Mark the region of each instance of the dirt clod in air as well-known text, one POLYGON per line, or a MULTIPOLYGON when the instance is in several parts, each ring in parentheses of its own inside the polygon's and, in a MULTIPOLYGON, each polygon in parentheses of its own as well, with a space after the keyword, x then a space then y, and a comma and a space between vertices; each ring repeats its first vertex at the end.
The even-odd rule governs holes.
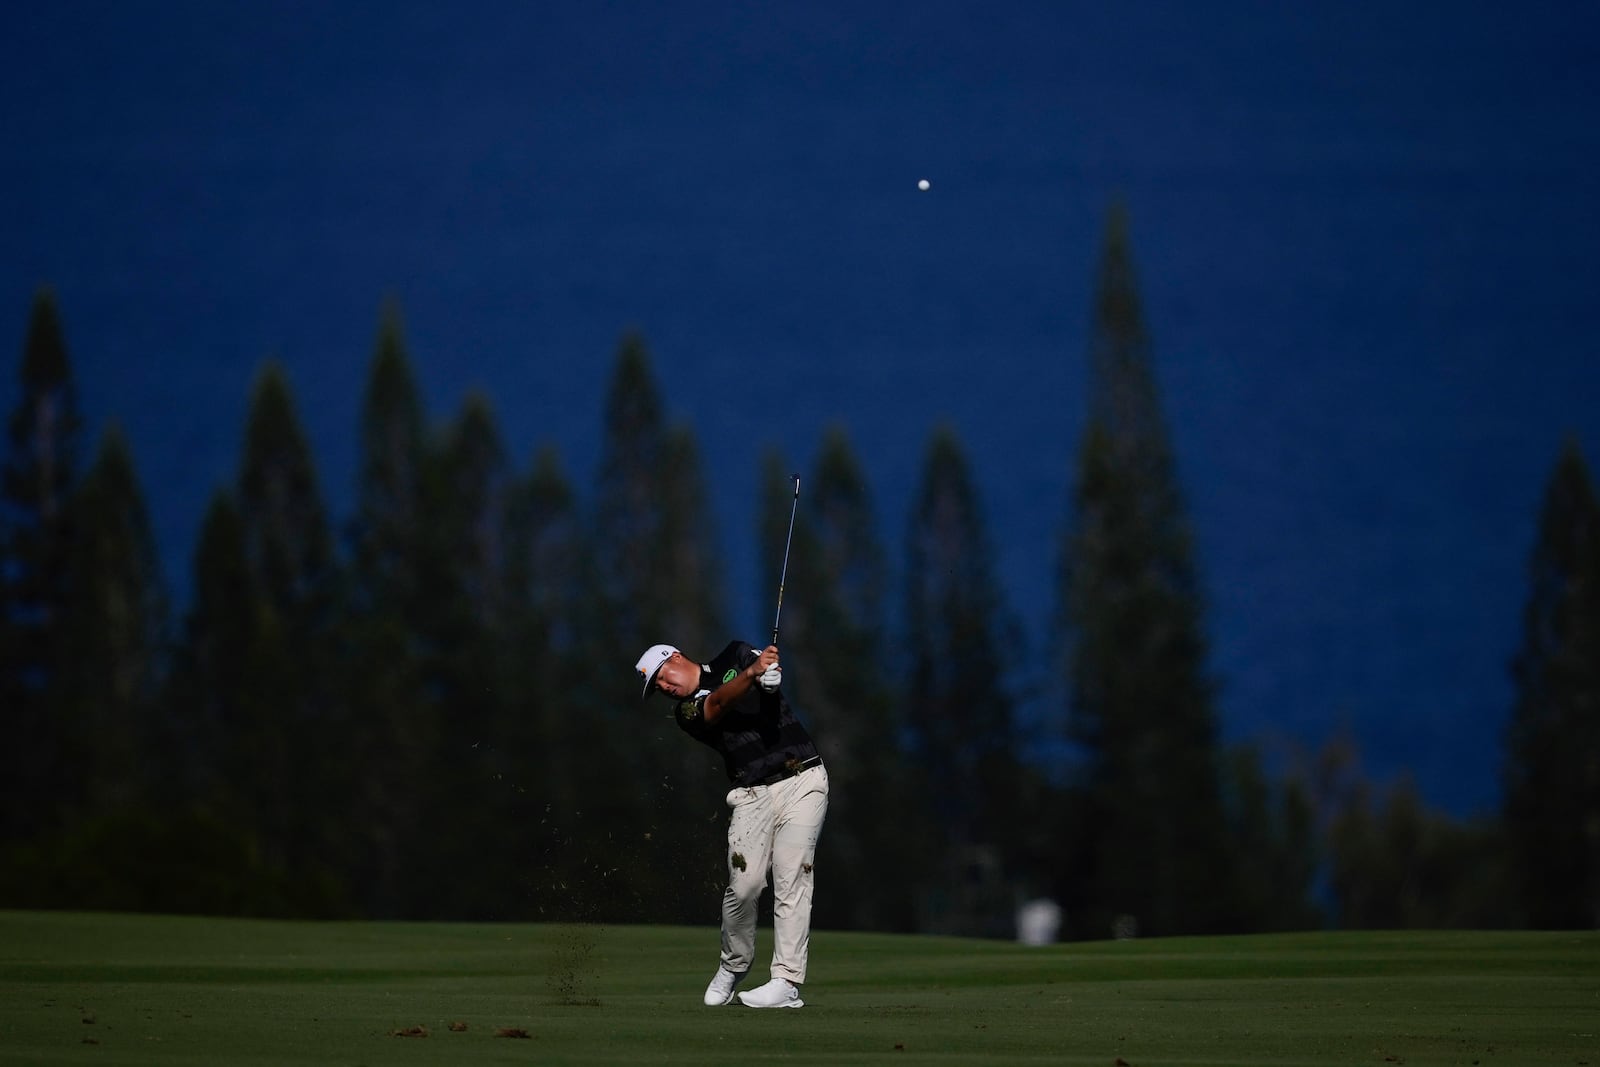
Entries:
POLYGON ((597 935, 594 928, 586 924, 579 924, 568 929, 558 943, 547 979, 548 988, 559 1004, 567 1006, 592 1006, 600 1003, 590 994, 594 973, 593 955, 597 945, 597 935))
POLYGON ((747 870, 747 863, 745 858, 742 853, 735 853, 730 856, 730 865, 742 871, 747 870))

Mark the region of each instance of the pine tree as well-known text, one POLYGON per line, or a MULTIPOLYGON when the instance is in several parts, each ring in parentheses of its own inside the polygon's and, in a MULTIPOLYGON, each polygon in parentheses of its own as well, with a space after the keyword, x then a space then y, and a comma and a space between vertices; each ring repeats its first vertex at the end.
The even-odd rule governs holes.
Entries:
POLYGON ((439 737, 425 782, 428 836, 441 843, 429 862, 432 874, 422 910, 432 916, 477 919, 501 918, 512 885, 511 856, 495 842, 505 829, 505 782, 520 755, 507 745, 508 717, 521 711, 505 688, 507 664, 502 656, 507 597, 504 586, 506 523, 510 476, 498 423, 486 397, 474 392, 446 427, 433 466, 425 595, 429 606, 423 632, 423 683, 439 723, 439 737))
MULTIPOLYGON (((666 611, 662 632, 673 634, 685 647, 717 651, 710 646, 726 639, 723 579, 710 495, 697 442, 690 427, 681 425, 671 427, 666 436, 661 477, 661 552, 665 568, 655 576, 653 585, 666 611)), ((738 492, 751 492, 753 483, 736 487, 738 492)))
POLYGON ((974 935, 1009 935, 1012 921, 1010 880, 1014 873, 1020 812, 1016 808, 1017 758, 1014 702, 1006 678, 1015 664, 1018 640, 994 579, 992 552, 984 526, 976 486, 955 432, 947 427, 937 430, 927 450, 908 533, 905 613, 910 671, 904 719, 934 818, 947 838, 939 876, 943 899, 929 902, 926 929, 974 935))
MULTIPOLYGON (((177 765, 153 796, 163 822, 153 841, 138 843, 153 850, 139 860, 143 869, 162 864, 179 868, 182 874, 158 879, 160 906, 188 913, 279 916, 328 911, 328 901, 318 898, 319 887, 301 871, 290 871, 283 843, 264 835, 259 774, 264 753, 271 757, 279 743, 271 724, 286 711, 287 676, 299 667, 284 662, 279 645, 268 638, 277 626, 258 591, 247 557, 245 526, 232 489, 218 488, 208 503, 191 561, 191 596, 164 701, 173 726, 164 741, 177 765)), ((342 800, 329 796, 324 809, 341 813, 342 800)))
MULTIPOLYGON (((232 492, 221 488, 213 494, 203 518, 192 559, 191 576, 192 594, 176 656, 169 702, 178 717, 177 735, 184 739, 185 771, 173 785, 178 795, 193 798, 200 806, 242 818, 248 805, 239 789, 250 777, 251 752, 238 738, 257 717, 248 710, 257 697, 253 655, 263 627, 263 608, 246 558, 244 524, 232 492)), ((270 709, 262 708, 260 716, 270 715, 270 709)))
POLYGON ((1505 818, 1524 921, 1536 927, 1600 928, 1600 507, 1589 471, 1575 439, 1564 444, 1545 492, 1537 542, 1532 554, 1521 647, 1512 666, 1517 696, 1511 717, 1505 762, 1505 818))
POLYGON ((413 608, 418 580, 416 573, 425 509, 423 494, 428 457, 426 427, 422 404, 406 346, 399 309, 393 303, 384 307, 371 361, 361 417, 361 463, 357 489, 356 512, 348 533, 352 563, 352 600, 361 609, 396 611, 403 614, 413 608))
POLYGON ((348 768, 343 757, 348 745, 347 721, 334 680, 334 667, 343 657, 337 642, 341 579, 311 451, 280 364, 268 362, 257 379, 251 400, 237 487, 246 563, 261 613, 247 668, 252 682, 242 726, 232 739, 242 759, 240 786, 269 858, 286 871, 302 896, 301 909, 314 914, 345 910, 347 889, 338 870, 347 855, 348 768))
POLYGON ((1363 781, 1356 783, 1328 827, 1328 877, 1334 923, 1344 929, 1502 928, 1509 918, 1504 868, 1498 857, 1505 851, 1498 826, 1488 822, 1461 823, 1426 808, 1412 781, 1406 778, 1383 790, 1363 781))
POLYGON ((160 572, 158 553, 129 447, 115 424, 104 433, 97 456, 72 500, 72 540, 52 678, 52 702, 64 725, 72 795, 84 815, 113 813, 145 798, 149 789, 179 769, 164 759, 169 750, 161 741, 172 732, 156 716, 168 649, 168 599, 160 572))
POLYGON ((886 558, 878 536, 867 479, 842 427, 830 428, 795 510, 789 470, 776 453, 766 455, 760 542, 763 548, 757 587, 780 581, 789 515, 797 510, 787 578, 779 642, 783 653, 785 692, 811 730, 837 788, 831 796, 827 827, 818 846, 818 862, 824 872, 876 871, 875 876, 847 893, 824 893, 816 900, 815 922, 826 927, 883 930, 910 929, 915 915, 909 874, 934 837, 911 796, 900 750, 885 634, 886 558), (896 820, 883 820, 884 811, 899 812, 896 820))
MULTIPOLYGON (((670 702, 659 698, 651 703, 655 729, 642 734, 640 747, 647 768, 641 781, 651 785, 636 796, 652 817, 648 842, 656 870, 667 876, 659 894, 662 921, 691 922, 704 913, 705 904, 721 887, 726 855, 718 834, 705 832, 727 815, 721 800, 728 787, 722 762, 711 750, 682 734, 665 710, 670 702)), ((651 585, 665 613, 659 632, 693 656, 710 657, 732 636, 724 629, 721 580, 709 494, 695 438, 689 428, 675 425, 667 431, 661 474, 661 558, 664 564, 651 585)), ((763 634, 750 636, 752 645, 764 647, 763 634)))
MULTIPOLYGON (((663 552, 665 456, 668 430, 658 386, 655 382, 643 338, 631 333, 621 341, 606 397, 595 521, 595 541, 610 632, 622 649, 643 648, 665 639, 662 632, 670 609, 659 587, 659 576, 667 561, 663 552)), ((626 686, 619 684, 613 691, 615 699, 625 699, 626 686)))
POLYGON ((72 495, 77 485, 82 418, 78 407, 76 383, 53 291, 42 288, 34 298, 19 369, 20 398, 8 421, 7 451, 0 469, 0 668, 0 723, 10 738, 0 805, 0 840, 27 838, 55 824, 68 795, 64 726, 50 694, 59 652, 59 624, 67 596, 68 564, 72 541, 72 495))
POLYGON ((446 434, 442 457, 443 490, 442 511, 447 520, 451 552, 465 609, 477 625, 492 627, 500 611, 500 577, 504 553, 504 513, 509 477, 503 443, 491 404, 483 394, 471 393, 446 434))
POLYGON ((508 562, 509 583, 538 630, 538 653, 558 657, 576 656, 582 647, 584 619, 583 607, 593 591, 594 577, 579 502, 554 446, 545 446, 535 454, 530 470, 514 494, 508 562))
POLYGON ((299 420, 285 373, 277 361, 268 361, 257 380, 252 395, 238 485, 238 498, 246 536, 247 557, 269 608, 289 623, 325 625, 330 615, 336 589, 332 537, 309 443, 299 420))
POLYGON ((429 526, 438 517, 427 495, 431 456, 421 401, 407 350, 399 307, 391 302, 382 311, 359 422, 361 447, 355 513, 346 533, 351 563, 350 604, 345 641, 350 654, 342 678, 351 710, 350 762, 362 771, 352 781, 355 791, 351 821, 359 839, 354 860, 357 890, 365 914, 380 917, 414 917, 419 913, 413 898, 421 859, 410 845, 427 810, 426 793, 421 787, 437 744, 441 709, 424 691, 422 646, 433 606, 424 588, 429 526))
POLYGON ((575 754, 603 749, 585 716, 573 714, 573 709, 595 707, 596 673, 588 639, 597 615, 592 608, 596 586, 584 517, 553 445, 537 452, 529 472, 515 483, 509 503, 506 580, 508 615, 503 639, 509 688, 516 696, 516 710, 507 723, 503 746, 512 756, 507 765, 504 791, 513 815, 505 843, 520 865, 514 877, 522 917, 550 921, 592 918, 586 902, 560 887, 583 884, 586 847, 581 813, 590 808, 592 772, 575 754))
POLYGON ((1068 911, 1080 936, 1106 936, 1115 920, 1154 935, 1201 931, 1224 925, 1233 905, 1219 788, 1216 728, 1202 626, 1202 604, 1188 526, 1152 367, 1150 345, 1135 281, 1126 215, 1119 205, 1110 216, 1095 298, 1090 346, 1090 411, 1079 454, 1072 527, 1064 544, 1060 595, 1065 673, 1069 681, 1069 733, 1087 760, 1077 840, 1064 865, 1068 911))
POLYGON ((1237 888, 1236 925, 1256 932, 1319 928, 1321 915, 1310 897, 1319 858, 1316 819, 1310 788, 1294 775, 1281 782, 1271 781, 1262 765, 1260 754, 1253 746, 1239 746, 1224 753, 1223 784, 1224 807, 1233 844, 1237 888))
MULTIPOLYGON (((613 748, 594 757, 616 768, 629 789, 599 800, 590 810, 597 822, 635 835, 631 889, 615 905, 635 908, 634 917, 683 922, 702 912, 707 895, 720 890, 723 848, 711 833, 723 815, 720 798, 726 787, 714 753, 681 734, 662 700, 639 706, 639 685, 629 669, 634 658, 652 643, 671 642, 691 656, 710 658, 732 636, 724 629, 721 579, 707 487, 691 430, 669 426, 642 337, 628 334, 621 343, 606 400, 593 543, 605 614, 595 632, 594 663, 617 662, 611 686, 599 695, 591 735, 613 748)), ((591 881, 590 890, 598 901, 616 892, 591 881)), ((596 863, 592 878, 609 877, 612 866, 596 863)))

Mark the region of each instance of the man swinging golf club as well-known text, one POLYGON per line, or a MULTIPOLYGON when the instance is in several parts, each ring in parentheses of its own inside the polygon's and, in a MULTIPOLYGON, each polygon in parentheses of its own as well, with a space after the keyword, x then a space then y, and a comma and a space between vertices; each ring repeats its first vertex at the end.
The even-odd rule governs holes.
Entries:
MULTIPOLYGON (((829 781, 816 747, 782 694, 776 618, 772 643, 759 652, 745 641, 733 641, 707 663, 696 662, 668 643, 651 646, 636 663, 645 699, 660 691, 675 700, 675 718, 681 730, 720 753, 733 788, 725 796, 731 811, 727 834, 728 884, 723 895, 720 964, 704 995, 707 1006, 730 1004, 754 957, 759 899, 770 873, 773 886, 774 945, 769 983, 736 995, 748 1007, 802 1007, 801 991, 807 971, 815 848, 827 810, 829 781)), ((781 618, 782 583, 780 579, 779 614, 781 618)))

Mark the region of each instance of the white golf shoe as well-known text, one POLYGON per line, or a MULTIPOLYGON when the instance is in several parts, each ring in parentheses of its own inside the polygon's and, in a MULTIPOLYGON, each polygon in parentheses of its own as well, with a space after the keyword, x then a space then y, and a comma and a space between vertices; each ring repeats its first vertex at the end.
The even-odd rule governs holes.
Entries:
POLYGON ((730 1003, 734 998, 736 986, 744 979, 745 972, 733 972, 725 966, 721 965, 705 991, 704 1002, 707 1006, 721 1006, 730 1003))
POLYGON ((738 1000, 747 1007, 762 1008, 802 1008, 804 1003, 800 996, 800 990, 796 985, 784 978, 773 978, 768 983, 749 991, 738 994, 738 1000))

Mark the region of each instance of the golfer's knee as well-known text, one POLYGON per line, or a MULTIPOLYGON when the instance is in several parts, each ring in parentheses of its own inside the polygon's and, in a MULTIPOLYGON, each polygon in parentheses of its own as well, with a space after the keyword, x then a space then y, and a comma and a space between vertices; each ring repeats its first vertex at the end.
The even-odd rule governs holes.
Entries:
POLYGON ((779 868, 775 866, 773 870, 773 881, 775 894, 786 895, 794 889, 803 889, 809 887, 814 881, 812 861, 808 858, 792 867, 779 868))
POLYGON ((765 887, 765 878, 754 876, 748 873, 733 869, 730 873, 728 889, 733 896, 744 902, 750 902, 759 898, 765 887))

